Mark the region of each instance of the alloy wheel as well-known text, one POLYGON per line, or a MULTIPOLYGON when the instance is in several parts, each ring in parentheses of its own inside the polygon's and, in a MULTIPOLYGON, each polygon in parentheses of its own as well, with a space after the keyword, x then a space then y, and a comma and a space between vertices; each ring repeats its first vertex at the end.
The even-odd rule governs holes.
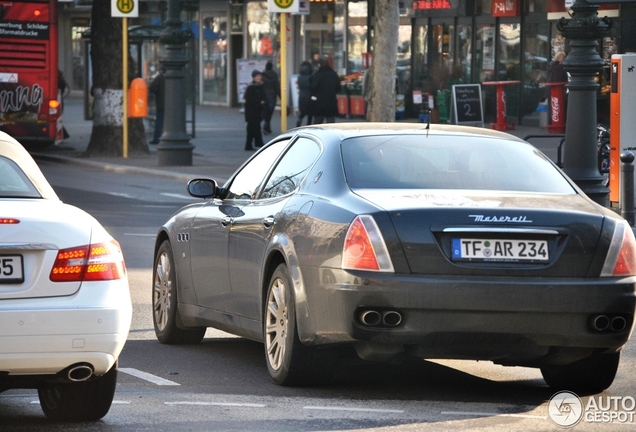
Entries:
POLYGON ((285 283, 281 278, 277 278, 272 284, 267 301, 266 318, 266 350, 269 363, 272 369, 276 370, 280 369, 284 359, 288 329, 288 312, 285 283))

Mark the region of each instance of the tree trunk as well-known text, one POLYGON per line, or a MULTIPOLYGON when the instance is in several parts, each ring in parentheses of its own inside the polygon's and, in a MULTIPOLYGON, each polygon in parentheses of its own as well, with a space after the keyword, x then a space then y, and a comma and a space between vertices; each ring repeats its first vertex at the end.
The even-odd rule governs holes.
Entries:
POLYGON ((371 64, 367 97, 367 112, 366 117, 367 121, 380 122, 391 122, 395 121, 396 75, 399 22, 399 0, 375 0, 375 21, 373 45, 373 59, 371 64))
MULTIPOLYGON (((86 152, 90 156, 123 156, 123 110, 122 19, 110 17, 111 0, 93 0, 91 20, 91 46, 90 51, 92 66, 92 85, 91 92, 94 98, 93 113, 93 125, 90 139, 86 152)), ((129 154, 149 154, 145 131, 142 119, 128 119, 128 132, 129 154)), ((129 83, 135 75, 136 67, 129 67, 129 83)), ((129 66, 134 64, 129 55, 129 66)))

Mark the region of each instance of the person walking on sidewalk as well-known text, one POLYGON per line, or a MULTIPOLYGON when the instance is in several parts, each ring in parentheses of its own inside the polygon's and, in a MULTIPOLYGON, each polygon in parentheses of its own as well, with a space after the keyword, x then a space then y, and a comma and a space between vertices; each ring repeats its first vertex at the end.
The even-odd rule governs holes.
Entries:
POLYGON ((297 118, 296 127, 302 126, 303 117, 307 116, 307 125, 311 125, 312 121, 312 114, 308 111, 310 95, 310 81, 313 70, 311 63, 308 61, 303 61, 300 66, 299 75, 297 79, 298 93, 298 103, 299 113, 297 118))
POLYGON ((156 112, 155 117, 153 138, 150 144, 158 144, 163 131, 165 106, 165 78, 164 74, 166 70, 164 66, 161 66, 158 73, 149 86, 149 92, 154 94, 155 100, 155 110, 156 112))
POLYGON ((252 141, 255 147, 262 147, 263 143, 261 128, 262 115, 266 104, 266 99, 264 87, 262 81, 262 75, 260 71, 254 70, 252 74, 253 81, 247 87, 244 94, 245 105, 244 103, 244 114, 247 125, 247 136, 245 146, 246 151, 253 150, 252 141))
POLYGON ((335 122, 335 117, 338 113, 337 95, 341 88, 340 78, 336 72, 330 66, 327 57, 321 57, 319 61, 320 67, 312 76, 310 82, 310 88, 311 94, 310 98, 309 109, 313 116, 313 124, 319 124, 324 122, 331 123, 335 122))
POLYGON ((276 71, 273 70, 273 65, 271 61, 266 62, 266 68, 263 74, 263 84, 267 101, 263 114, 263 118, 264 122, 263 127, 263 131, 266 135, 272 133, 271 126, 271 119, 277 103, 277 99, 280 95, 280 84, 279 77, 276 71))

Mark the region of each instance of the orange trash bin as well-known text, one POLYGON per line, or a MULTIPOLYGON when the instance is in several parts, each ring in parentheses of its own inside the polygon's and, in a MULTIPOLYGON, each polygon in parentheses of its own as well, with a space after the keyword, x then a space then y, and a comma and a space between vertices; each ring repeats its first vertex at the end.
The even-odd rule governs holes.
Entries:
POLYGON ((132 118, 144 118, 148 116, 148 87, 145 81, 141 78, 135 78, 131 83, 128 96, 128 116, 132 118))

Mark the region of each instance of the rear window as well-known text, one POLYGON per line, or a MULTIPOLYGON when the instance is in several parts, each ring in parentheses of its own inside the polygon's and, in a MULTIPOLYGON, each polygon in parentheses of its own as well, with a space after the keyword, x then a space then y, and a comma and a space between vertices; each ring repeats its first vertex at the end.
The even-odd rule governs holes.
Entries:
POLYGON ((5 157, 0 156, 0 198, 40 198, 40 195, 37 190, 17 164, 5 157))
POLYGON ((347 182, 352 189, 362 188, 399 189, 452 189, 518 191, 543 193, 570 194, 576 193, 566 179, 541 152, 529 144, 485 137, 478 137, 400 134, 388 136, 357 137, 344 140, 341 147, 347 182))

